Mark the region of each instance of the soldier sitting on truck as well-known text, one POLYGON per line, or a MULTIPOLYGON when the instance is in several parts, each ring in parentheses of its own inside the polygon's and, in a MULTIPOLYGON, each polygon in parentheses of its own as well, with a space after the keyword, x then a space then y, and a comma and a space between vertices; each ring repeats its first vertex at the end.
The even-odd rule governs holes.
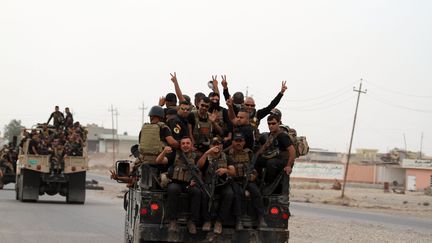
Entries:
POLYGON ((253 161, 251 162, 253 153, 251 149, 244 148, 245 142, 244 135, 241 133, 234 133, 232 146, 228 152, 228 157, 232 159, 235 169, 235 176, 232 177, 234 182, 232 185, 235 193, 234 202, 234 206, 235 210, 241 211, 245 215, 247 210, 241 207, 241 202, 247 192, 250 196, 253 208, 256 210, 258 216, 259 228, 266 227, 267 226, 264 220, 265 209, 263 203, 262 197, 259 191, 258 187, 256 183, 257 172, 254 168, 253 161))
POLYGON ((280 118, 277 114, 272 114, 268 116, 267 121, 270 133, 269 133, 265 146, 267 147, 259 157, 257 161, 257 167, 260 173, 265 168, 264 184, 271 184, 278 176, 283 170, 288 175, 290 175, 293 167, 296 154, 295 153, 295 149, 288 134, 281 129, 280 124, 280 118))
POLYGON ((52 147, 50 151, 51 152, 50 161, 50 166, 51 176, 54 176, 55 172, 59 170, 60 170, 60 173, 63 177, 64 173, 65 163, 64 159, 66 155, 66 152, 63 145, 59 139, 55 138, 52 143, 52 147))
POLYGON ((176 157, 172 168, 169 173, 172 181, 168 184, 167 193, 167 210, 169 221, 168 232, 178 232, 178 226, 177 219, 179 210, 178 208, 178 204, 181 192, 188 192, 190 199, 190 205, 191 215, 187 225, 189 233, 196 234, 197 232, 195 223, 199 221, 200 216, 200 212, 202 192, 198 187, 196 179, 193 179, 192 173, 197 173, 190 170, 196 167, 198 156, 192 151, 193 147, 192 140, 188 137, 180 139, 180 150, 176 152, 176 157))
POLYGON ((206 194, 203 194, 202 209, 202 215, 205 223, 202 228, 203 231, 210 231, 211 225, 211 220, 209 211, 212 210, 212 201, 215 194, 219 194, 221 197, 220 204, 218 209, 217 216, 214 226, 214 233, 218 234, 222 234, 222 224, 226 223, 231 214, 237 218, 236 229, 238 230, 242 229, 240 218, 240 211, 232 210, 232 204, 234 196, 234 193, 231 186, 230 176, 235 176, 235 169, 231 160, 223 151, 223 144, 219 138, 216 137, 212 140, 210 148, 201 157, 198 162, 199 167, 206 171, 204 178, 205 182, 210 189, 211 197, 210 199, 206 194))

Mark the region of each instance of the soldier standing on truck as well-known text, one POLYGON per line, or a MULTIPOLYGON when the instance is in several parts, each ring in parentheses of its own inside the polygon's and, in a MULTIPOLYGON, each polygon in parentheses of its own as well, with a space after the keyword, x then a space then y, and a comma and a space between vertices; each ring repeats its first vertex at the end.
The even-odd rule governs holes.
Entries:
POLYGON ((181 192, 186 192, 189 194, 191 215, 190 219, 188 220, 187 227, 190 234, 196 234, 197 232, 195 223, 199 221, 200 216, 200 212, 202 192, 198 187, 195 180, 192 179, 190 168, 191 167, 195 167, 198 159, 197 155, 193 151, 193 146, 192 141, 189 137, 181 138, 180 145, 180 149, 177 153, 172 169, 171 176, 172 181, 168 184, 167 193, 167 210, 169 221, 168 232, 178 232, 177 213, 180 212, 178 208, 178 204, 181 192), (182 152, 185 156, 180 156, 182 152), (186 165, 189 164, 190 167, 186 165))
POLYGON ((59 106, 55 106, 55 111, 51 113, 51 114, 47 122, 48 125, 51 119, 53 119, 55 129, 63 125, 64 120, 64 116, 62 112, 59 111, 59 106))
POLYGON ((258 216, 259 228, 267 227, 264 218, 265 210, 261 194, 260 193, 257 184, 256 185, 257 171, 253 167, 252 163, 251 165, 253 154, 252 150, 245 148, 244 149, 245 143, 244 135, 241 133, 235 133, 233 136, 233 142, 231 147, 228 152, 228 157, 232 159, 235 170, 235 176, 233 176, 233 184, 232 184, 235 195, 234 200, 234 206, 235 210, 241 211, 244 215, 246 210, 241 208, 241 202, 245 195, 246 191, 250 194, 252 205, 256 211, 258 216))
MULTIPOLYGON (((240 231, 243 227, 239 217, 241 212, 237 210, 231 210, 234 194, 231 184, 230 176, 235 176, 235 169, 231 160, 223 151, 223 145, 219 138, 215 137, 212 141, 210 148, 201 157, 198 162, 199 167, 206 170, 206 173, 204 177, 205 183, 209 185, 210 191, 212 197, 216 194, 220 194, 221 198, 219 207, 217 211, 217 217, 214 226, 214 233, 218 234, 222 234, 222 224, 226 223, 231 214, 236 217, 236 229, 240 231)), ((210 231, 211 225, 211 220, 209 210, 212 210, 212 202, 207 203, 214 198, 207 198, 209 197, 203 193, 202 210, 202 215, 205 223, 203 224, 202 231, 210 231)))

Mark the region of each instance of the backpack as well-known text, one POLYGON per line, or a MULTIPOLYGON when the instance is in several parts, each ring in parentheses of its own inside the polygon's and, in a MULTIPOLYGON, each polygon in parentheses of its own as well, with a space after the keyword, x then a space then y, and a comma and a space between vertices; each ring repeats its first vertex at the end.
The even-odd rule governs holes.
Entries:
POLYGON ((297 136, 297 134, 296 130, 286 125, 280 125, 280 128, 286 132, 290 138, 292 142, 296 152, 296 158, 306 155, 309 152, 309 148, 307 140, 305 136, 297 136))

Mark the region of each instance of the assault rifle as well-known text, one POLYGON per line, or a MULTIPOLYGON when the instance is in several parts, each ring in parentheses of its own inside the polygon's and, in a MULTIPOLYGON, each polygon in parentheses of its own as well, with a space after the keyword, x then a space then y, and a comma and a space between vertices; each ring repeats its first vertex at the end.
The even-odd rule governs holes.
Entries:
POLYGON ((187 162, 189 161, 185 155, 184 152, 180 152, 180 155, 184 162, 184 163, 190 172, 192 177, 192 179, 196 181, 199 188, 209 196, 210 200, 213 200, 213 196, 209 191, 204 182, 198 173, 197 174, 198 168, 187 162))

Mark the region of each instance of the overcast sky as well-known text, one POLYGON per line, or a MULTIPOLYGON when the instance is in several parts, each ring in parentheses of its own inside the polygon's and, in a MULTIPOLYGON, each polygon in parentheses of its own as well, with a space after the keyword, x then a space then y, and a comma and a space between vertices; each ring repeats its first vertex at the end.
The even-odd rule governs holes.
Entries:
MULTIPOLYGON (((383 152, 395 147, 403 148, 405 135, 408 150, 420 151, 421 135, 423 131, 423 151, 432 156, 432 1, 398 1, 394 0, 348 1, 169 1, 83 0, 67 1, 1 0, 0 5, 0 125, 2 129, 12 119, 20 119, 25 127, 40 122, 45 122, 57 104, 63 110, 66 105, 73 111, 75 120, 111 127, 111 115, 108 110, 112 104, 119 112, 118 123, 119 131, 137 135, 141 125, 141 112, 138 108, 144 103, 149 108, 157 102, 159 96, 173 91, 169 72, 176 72, 184 93, 191 95, 199 91, 210 92, 206 84, 214 74, 226 74, 231 92, 247 90, 255 99, 258 107, 266 106, 279 91, 282 80, 287 80, 288 89, 279 106, 283 113, 283 122, 297 129, 298 133, 307 137, 311 147, 347 152, 349 143, 357 94, 352 87, 359 88, 359 79, 364 80, 362 89, 367 89, 367 93, 361 95, 353 148, 375 148, 383 152)), ((263 122, 261 129, 268 130, 263 122)))

